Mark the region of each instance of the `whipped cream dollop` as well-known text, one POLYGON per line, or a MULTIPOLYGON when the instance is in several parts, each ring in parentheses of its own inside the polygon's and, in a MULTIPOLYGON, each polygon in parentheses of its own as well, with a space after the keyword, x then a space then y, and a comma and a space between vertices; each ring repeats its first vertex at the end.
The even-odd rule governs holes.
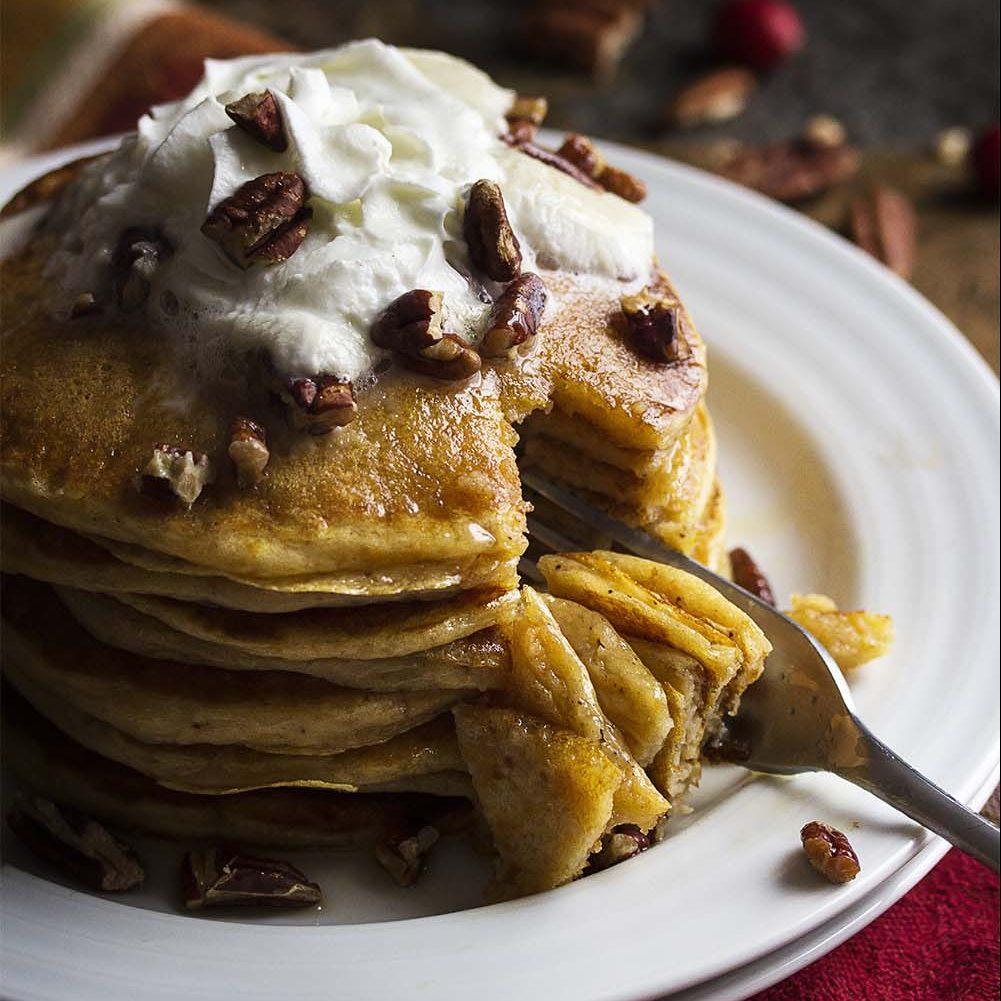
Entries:
POLYGON ((422 287, 442 292, 445 327, 475 343, 488 319, 490 307, 463 273, 462 210, 469 186, 481 177, 499 182, 523 253, 523 270, 546 267, 618 282, 645 279, 653 254, 652 223, 645 213, 614 195, 591 190, 558 171, 508 147, 499 137, 514 95, 468 63, 439 52, 399 49, 368 39, 321 52, 206 61, 204 78, 186 99, 154 108, 115 152, 89 166, 49 222, 60 242, 47 270, 64 291, 67 300, 105 285, 119 236, 130 227, 154 228, 166 238, 172 252, 157 263, 143 309, 151 320, 188 333, 184 341, 205 352, 264 350, 278 370, 290 374, 330 373, 356 381, 370 371, 382 352, 370 341, 369 330, 382 309, 406 291, 422 287), (211 210, 253 178, 280 171, 299 173, 307 187, 312 214, 308 235, 288 261, 240 269, 200 230, 211 210), (288 148, 277 153, 236 127, 223 108, 228 102, 270 89, 281 113, 288 148))

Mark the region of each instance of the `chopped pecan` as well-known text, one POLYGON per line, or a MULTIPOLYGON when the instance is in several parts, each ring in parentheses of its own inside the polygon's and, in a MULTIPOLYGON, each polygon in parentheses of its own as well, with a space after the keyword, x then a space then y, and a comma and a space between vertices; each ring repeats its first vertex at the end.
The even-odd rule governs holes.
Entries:
POLYGON ((463 234, 468 246, 471 260, 475 266, 492 280, 500 282, 510 281, 519 275, 521 266, 521 253, 520 246, 508 219, 502 193, 498 185, 493 181, 482 179, 475 182, 470 189, 463 224, 463 234))
POLYGON ((595 190, 602 190, 601 185, 569 160, 550 150, 539 146, 532 142, 518 144, 518 149, 525 154, 558 170, 572 177, 585 186, 595 190))
POLYGON ((294 424, 316 436, 331 433, 335 427, 345 426, 357 417, 357 405, 354 399, 352 383, 329 374, 320 374, 313 378, 303 377, 289 379, 288 392, 295 405, 292 412, 294 424))
POLYGON ((739 547, 731 550, 730 555, 732 579, 738 585, 774 607, 776 603, 773 591, 767 578, 747 550, 739 547))
POLYGON ((273 151, 282 152, 286 150, 288 145, 283 123, 281 111, 275 98, 270 89, 261 92, 249 93, 225 106, 226 113, 240 129, 273 151))
POLYGON ((314 906, 321 901, 321 889, 300 871, 287 862, 244 855, 232 848, 214 847, 186 853, 182 869, 182 889, 185 906, 190 910, 211 906, 263 906, 289 908, 314 906))
POLYGON ((71 306, 70 313, 71 318, 79 318, 97 314, 102 312, 102 306, 92 292, 83 292, 78 295, 71 306))
POLYGON ((228 454, 233 464, 239 487, 247 487, 255 485, 262 477, 270 456, 263 427, 248 418, 239 417, 231 424, 228 454))
POLYGON ((849 224, 851 235, 855 243, 906 280, 911 277, 917 248, 917 216, 913 205, 908 198, 898 191, 884 185, 875 185, 865 196, 854 199, 849 206, 849 224))
POLYGON ((278 172, 260 176, 242 185, 235 194, 219 203, 211 212, 201 228, 203 234, 216 241, 231 260, 244 270, 257 262, 274 264, 286 260, 294 254, 307 234, 311 212, 305 205, 307 190, 304 180, 296 173, 278 172))
POLYGON ((422 350, 440 341, 443 336, 441 322, 442 296, 440 292, 421 289, 416 289, 405 293, 392 302, 382 313, 371 329, 371 338, 377 346, 415 356, 422 350))
POLYGON ((809 145, 819 148, 839 148, 845 145, 847 138, 846 130, 841 122, 832 116, 823 114, 812 117, 807 123, 803 131, 802 138, 809 145))
POLYGON ((636 294, 622 297, 621 304, 623 315, 634 346, 643 354, 657 362, 675 362, 689 355, 689 347, 684 336, 682 312, 678 301, 664 292, 654 287, 647 287, 636 294))
POLYGON ((856 150, 848 146, 834 147, 817 146, 800 138, 771 144, 763 147, 743 147, 717 169, 722 176, 783 202, 795 203, 820 194, 853 176, 858 169, 859 157, 856 150))
POLYGON ((130 312, 140 309, 149 297, 152 280, 159 264, 172 255, 172 247, 159 230, 149 227, 130 227, 122 233, 113 253, 111 262, 116 298, 123 311, 130 312))
POLYGON ((627 49, 637 37, 643 23, 638 4, 624 3, 620 0, 588 0, 584 4, 578 0, 536 0, 522 15, 522 42, 529 50, 548 61, 564 62, 591 73, 596 77, 606 79, 613 75, 627 49))
POLYGON ((488 329, 479 346, 481 357, 502 357, 515 347, 535 335, 546 303, 546 292, 544 284, 537 274, 525 273, 509 284, 494 305, 488 329))
POLYGON ((859 859, 844 833, 826 824, 815 820, 805 825, 800 833, 803 848, 812 866, 833 884, 844 884, 855 878, 860 870, 859 859))
POLYGON ((610 166, 606 163, 602 154, 588 138, 579 134, 572 133, 567 135, 557 155, 575 166, 601 187, 631 202, 640 202, 646 197, 646 187, 644 183, 626 172, 610 166))
POLYGON ((676 94, 668 109, 668 116, 673 123, 684 128, 689 128, 732 119, 743 112, 751 95, 757 87, 757 77, 747 68, 736 66, 726 66, 712 71, 691 81, 676 94))
POLYGON ((602 838, 600 850, 590 857, 584 875, 588 875, 611 867, 636 856, 650 847, 652 842, 649 836, 645 834, 635 824, 624 824, 616 827, 602 838))
POLYGON ((402 354, 398 356, 405 366, 418 373, 441 381, 457 381, 469 378, 481 369, 481 356, 454 333, 445 333, 439 341, 413 356, 402 354))
POLYGON ((139 492, 161 500, 169 500, 175 497, 190 507, 200 495, 205 485, 213 481, 214 475, 209 458, 203 453, 167 444, 160 444, 155 447, 152 456, 139 479, 139 492))
POLYGON ((610 166, 606 166, 598 181, 604 189, 629 202, 638 203, 646 198, 647 190, 645 182, 623 170, 610 166))
POLYGON ((414 885, 424 869, 428 853, 439 839, 439 831, 432 826, 427 825, 420 828, 415 832, 391 836, 375 845, 375 858, 400 886, 405 887, 414 885))
POLYGON ((505 139, 513 145, 534 141, 539 127, 544 120, 548 111, 548 103, 545 97, 530 97, 518 95, 505 117, 508 125, 508 130, 505 139))
POLYGON ((20 840, 36 855, 95 890, 110 892, 122 892, 141 885, 144 879, 144 871, 134 852, 110 833, 96 820, 86 817, 75 810, 39 797, 18 796, 8 818, 8 823, 20 840))

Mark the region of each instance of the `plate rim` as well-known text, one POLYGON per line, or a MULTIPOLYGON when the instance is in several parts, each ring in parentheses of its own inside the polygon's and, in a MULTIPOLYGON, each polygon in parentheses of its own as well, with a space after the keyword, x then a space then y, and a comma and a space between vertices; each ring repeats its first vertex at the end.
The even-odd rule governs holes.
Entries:
MULTIPOLYGON (((935 334, 953 355, 963 375, 976 383, 979 392, 986 394, 976 406, 981 407, 984 401, 996 407, 999 397, 998 382, 986 362, 947 317, 907 283, 891 273, 861 251, 815 221, 699 169, 665 159, 659 154, 609 142, 603 144, 624 160, 641 163, 644 170, 668 182, 672 173, 734 204, 748 206, 771 217, 771 225, 798 229, 806 238, 825 242, 832 253, 838 254, 869 281, 888 287, 910 309, 922 312, 935 328, 935 334)), ((858 930, 897 900, 939 861, 948 846, 927 833, 894 853, 894 865, 865 891, 870 896, 893 882, 897 885, 885 899, 885 906, 853 930, 858 930)), ((795 944, 820 928, 835 924, 862 897, 846 898, 842 906, 818 912, 792 935, 757 945, 752 954, 731 954, 702 976, 672 988, 682 991, 699 987, 795 944)), ((10 194, 34 175, 75 157, 113 147, 121 137, 109 137, 42 154, 0 169, 0 192, 6 196, 11 177, 20 177, 10 194)), ((988 795, 998 775, 998 738, 980 755, 977 773, 967 777, 963 798, 969 802, 988 795)), ((90 905, 114 906, 114 902, 60 887, 14 869, 7 879, 33 881, 49 889, 56 889, 64 899, 80 898, 90 905)), ((599 995, 605 1001, 661 992, 665 987, 635 981, 618 993, 599 995)), ((482 915, 523 909, 525 901, 519 901, 458 913, 482 915)), ((456 919, 455 913, 386 923, 395 927, 417 922, 438 923, 456 919)), ((138 913, 171 922, 186 921, 177 916, 145 911, 138 913)), ((359 926, 340 926, 335 929, 295 928, 295 932, 330 932, 359 926)), ((4 911, 4 924, 12 917, 9 899, 4 911)), ((250 925, 212 925, 216 928, 246 928, 250 925)), ((663 982, 667 975, 661 972, 655 978, 663 982)), ((271 928, 275 934, 288 929, 271 928)))

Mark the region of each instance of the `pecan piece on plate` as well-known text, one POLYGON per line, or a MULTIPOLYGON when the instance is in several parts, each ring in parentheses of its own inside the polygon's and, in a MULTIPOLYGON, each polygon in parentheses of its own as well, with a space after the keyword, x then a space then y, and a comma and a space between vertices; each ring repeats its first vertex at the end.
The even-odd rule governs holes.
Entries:
POLYGON ((163 500, 178 499, 189 507, 197 500, 206 484, 212 482, 214 474, 209 458, 203 453, 168 444, 160 444, 155 447, 152 456, 139 478, 139 493, 163 500))
POLYGON ((518 345, 535 335, 546 304, 546 289, 540 277, 533 273, 524 273, 508 285, 496 302, 492 311, 487 331, 479 344, 479 351, 482 357, 503 357, 518 345))
POLYGON ((602 838, 600 850, 590 857, 584 875, 588 875, 611 867, 636 856, 650 847, 653 842, 650 837, 642 832, 639 827, 633 824, 623 824, 616 827, 602 838))
POLYGON ((535 0, 522 15, 521 32, 522 45, 548 62, 554 61, 569 64, 592 74, 599 79, 608 79, 613 75, 628 48, 639 34, 642 24, 641 4, 624 3, 620 0, 587 0, 586 4, 577 0, 535 0))
POLYGON ((287 862, 244 855, 235 849, 220 846, 186 853, 182 869, 182 891, 185 905, 189 910, 212 906, 263 906, 289 908, 314 906, 321 901, 322 894, 319 886, 311 881, 299 870, 287 862))
POLYGON ((354 399, 352 383, 331 374, 320 374, 313 378, 305 377, 292 378, 288 382, 288 391, 293 403, 293 422, 299 427, 314 435, 323 435, 332 432, 334 428, 347 425, 357 417, 357 405, 354 399))
POLYGON ((34 854, 93 889, 108 892, 122 892, 141 885, 144 879, 144 870, 132 849, 112 835, 98 822, 69 807, 61 806, 40 797, 18 796, 8 817, 8 824, 17 836, 34 854))
POLYGON ((230 430, 230 442, 228 448, 228 454, 233 464, 239 487, 247 487, 255 485, 262 477, 270 457, 265 431, 259 424, 247 418, 239 417, 233 421, 230 430))
POLYGON ((241 268, 247 269, 257 262, 272 264, 286 260, 293 255, 305 238, 308 231, 311 212, 305 205, 307 190, 304 180, 296 173, 277 172, 259 176, 241 186, 236 193, 215 206, 201 228, 203 234, 216 241, 231 260, 241 268))
POLYGON ((172 255, 172 247, 160 231, 151 227, 130 227, 121 234, 112 256, 111 264, 116 298, 123 311, 130 312, 140 309, 149 297, 152 280, 160 263, 172 255))
POLYGON ((849 229, 854 242, 901 277, 909 279, 912 274, 917 246, 917 217, 913 204, 900 192, 885 185, 876 185, 867 194, 852 201, 849 207, 849 229))
POLYGON ((434 827, 426 824, 415 831, 391 836, 376 844, 375 855, 378 862, 393 878, 398 885, 405 887, 414 886, 424 869, 429 852, 439 839, 439 831, 434 827))
POLYGON ((508 131, 504 139, 514 145, 533 141, 548 112, 548 103, 545 97, 533 97, 518 95, 505 116, 508 126, 508 131))
POLYGON ((833 884, 844 884, 855 878, 860 870, 859 859, 844 833, 820 821, 812 821, 804 826, 800 833, 802 846, 812 866, 833 884))
POLYGON ((679 301, 654 287, 647 287, 634 295, 622 296, 621 301, 622 313, 634 347, 641 353, 654 361, 666 363, 681 360, 689 355, 689 346, 684 336, 682 312, 679 301))
POLYGON ((602 188, 630 202, 640 202, 646 197, 646 185, 642 181, 626 172, 608 165, 601 153, 588 137, 578 134, 572 133, 567 135, 556 155, 571 163, 602 188))
POLYGON ((729 552, 733 582, 773 606, 777 604, 769 581, 756 562, 745 548, 736 547, 729 552))
POLYGON ((225 105, 226 113, 240 129, 257 141, 276 152, 283 152, 288 148, 281 111, 275 98, 270 89, 260 92, 248 93, 238 100, 225 105))
POLYGON ((463 234, 468 246, 470 257, 475 267, 497 283, 511 281, 519 275, 522 261, 520 246, 508 219, 501 189, 494 181, 482 179, 475 182, 470 189, 463 222, 463 234))

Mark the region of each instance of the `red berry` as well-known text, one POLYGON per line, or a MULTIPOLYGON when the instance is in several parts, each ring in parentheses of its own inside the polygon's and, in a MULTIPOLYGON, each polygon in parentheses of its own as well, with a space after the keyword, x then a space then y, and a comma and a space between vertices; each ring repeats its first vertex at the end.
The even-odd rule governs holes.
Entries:
POLYGON ((994 124, 986 129, 977 139, 970 151, 970 164, 981 192, 985 197, 996 201, 999 197, 999 124, 994 124))
POLYGON ((772 69, 803 47, 806 39, 805 29, 796 8, 785 0, 728 0, 718 10, 716 22, 716 39, 718 47, 726 56, 760 70, 772 69))

